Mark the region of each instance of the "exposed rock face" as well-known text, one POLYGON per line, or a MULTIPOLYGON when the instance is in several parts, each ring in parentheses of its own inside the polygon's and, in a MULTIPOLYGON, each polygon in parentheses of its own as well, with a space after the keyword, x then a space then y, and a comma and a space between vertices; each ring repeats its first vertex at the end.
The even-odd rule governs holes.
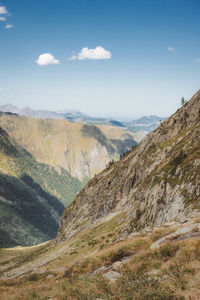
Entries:
POLYGON ((96 174, 103 170, 111 160, 118 160, 121 154, 130 149, 133 145, 137 144, 133 137, 133 133, 119 127, 108 125, 99 125, 97 126, 80 123, 72 123, 63 119, 58 120, 44 119, 46 120, 29 118, 22 116, 7 115, 0 113, 0 126, 25 149, 35 157, 37 161, 48 164, 54 167, 62 167, 73 176, 84 182, 91 178, 96 174))
POLYGON ((184 220, 186 217, 194 215, 199 210, 200 204, 200 91, 198 91, 188 103, 182 107, 173 115, 165 121, 155 130, 151 133, 134 149, 122 159, 99 174, 89 182, 85 189, 81 191, 69 208, 68 207, 63 216, 61 221, 60 228, 56 241, 59 242, 69 238, 78 232, 82 231, 92 226, 98 222, 105 222, 110 216, 122 213, 126 215, 125 221, 122 229, 119 233, 119 237, 127 236, 132 233, 148 226, 161 225, 167 222, 175 220, 184 220))

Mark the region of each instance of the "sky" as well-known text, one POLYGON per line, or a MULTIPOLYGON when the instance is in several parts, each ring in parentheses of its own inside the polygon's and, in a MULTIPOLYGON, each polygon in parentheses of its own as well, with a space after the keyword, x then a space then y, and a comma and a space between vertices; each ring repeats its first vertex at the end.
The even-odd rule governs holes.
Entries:
POLYGON ((35 109, 61 110, 66 109, 75 109, 94 116, 104 116, 122 119, 130 119, 144 115, 155 114, 161 116, 167 116, 173 113, 180 105, 182 96, 189 100, 200 87, 200 0, 194 0, 41 0, 0 0, 0 104, 10 103, 20 107, 29 106, 35 109))

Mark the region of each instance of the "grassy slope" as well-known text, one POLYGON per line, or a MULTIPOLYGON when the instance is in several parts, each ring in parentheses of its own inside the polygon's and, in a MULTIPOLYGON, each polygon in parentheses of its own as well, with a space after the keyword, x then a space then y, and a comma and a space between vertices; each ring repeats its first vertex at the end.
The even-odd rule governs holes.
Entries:
POLYGON ((70 203, 77 193, 81 188, 80 182, 76 179, 72 178, 68 172, 61 168, 57 172, 54 168, 44 164, 37 163, 33 157, 27 151, 23 149, 10 138, 5 131, 0 128, 0 216, 0 246, 27 245, 44 241, 55 237, 57 230, 60 217, 66 205, 70 203))
POLYGON ((96 127, 93 125, 90 126, 79 123, 71 123, 64 119, 58 120, 46 120, 34 119, 21 116, 10 116, 3 113, 0 117, 0 124, 8 133, 13 138, 29 152, 40 162, 48 164, 55 167, 60 166, 69 171, 71 175, 82 180, 85 178, 90 178, 104 169, 106 165, 113 159, 117 160, 122 152, 127 150, 134 144, 133 135, 118 127, 100 125, 96 127), (123 140, 126 143, 123 145, 123 140))
POLYGON ((27 300, 38 299, 43 300, 51 298, 59 300, 69 299, 70 300, 91 300, 95 299, 132 300, 198 300, 200 296, 200 284, 199 280, 200 272, 200 235, 183 240, 168 240, 159 250, 152 250, 149 248, 152 243, 171 232, 175 231, 177 228, 163 227, 155 230, 150 234, 141 233, 134 237, 121 241, 115 242, 115 232, 119 230, 125 216, 116 217, 104 224, 99 224, 94 228, 83 233, 59 245, 55 246, 48 244, 35 248, 3 250, 0 253, 0 266, 5 266, 7 260, 15 262, 18 265, 22 265, 27 262, 32 262, 39 257, 41 258, 47 256, 63 247, 66 249, 64 254, 53 260, 49 264, 42 266, 42 272, 31 272, 21 277, 1 282, 0 287, 0 291, 3 299, 14 299, 27 300), (111 266, 117 261, 127 256, 132 257, 127 265, 116 267, 115 271, 120 272, 121 276, 115 283, 110 282, 102 277, 102 273, 91 276, 92 272, 103 266, 111 266))

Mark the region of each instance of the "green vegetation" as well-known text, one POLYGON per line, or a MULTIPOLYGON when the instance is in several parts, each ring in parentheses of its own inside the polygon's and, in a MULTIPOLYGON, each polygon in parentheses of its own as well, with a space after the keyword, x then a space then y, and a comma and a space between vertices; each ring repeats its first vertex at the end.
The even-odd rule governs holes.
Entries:
POLYGON ((182 97, 181 100, 181 106, 185 105, 187 102, 188 101, 184 99, 186 98, 182 97))
POLYGON ((70 175, 67 171, 61 168, 58 173, 54 168, 47 165, 38 163, 28 152, 23 149, 10 138, 5 131, 0 128, 0 142, 1 146, 0 153, 0 231, 0 246, 5 247, 19 245, 30 245, 34 243, 44 242, 55 237, 58 229, 59 220, 65 207, 75 198, 76 194, 82 187, 81 183, 70 175))

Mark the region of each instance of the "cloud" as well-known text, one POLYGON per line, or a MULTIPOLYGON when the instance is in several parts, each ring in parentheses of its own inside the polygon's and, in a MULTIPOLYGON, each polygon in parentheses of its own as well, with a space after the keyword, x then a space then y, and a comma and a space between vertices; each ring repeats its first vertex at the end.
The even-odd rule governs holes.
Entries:
POLYGON ((10 24, 8 24, 4 27, 7 29, 9 29, 14 28, 14 25, 10 24))
POLYGON ((3 14, 7 14, 8 13, 6 7, 1 5, 0 6, 0 15, 3 14))
POLYGON ((72 60, 76 60, 74 59, 83 60, 88 59, 95 60, 106 59, 110 59, 111 57, 111 52, 107 50, 100 46, 98 46, 94 49, 90 49, 86 47, 82 49, 78 55, 74 55, 69 59, 72 60))
MULTIPOLYGON (((7 10, 5 6, 0 5, 0 23, 1 21, 5 21, 7 20, 7 15, 10 16, 10 15, 7 10), (2 15, 6 15, 6 16, 2 16, 2 15)), ((9 24, 5 25, 5 27, 6 29, 10 29, 14 27, 14 25, 10 24, 9 24)))
POLYGON ((72 55, 68 60, 72 61, 70 60, 76 60, 77 56, 76 55, 72 55))
POLYGON ((175 48, 172 47, 168 47, 168 51, 174 53, 175 53, 175 48))
POLYGON ((36 63, 40 66, 50 65, 54 64, 58 64, 60 63, 59 60, 55 59, 53 55, 49 53, 45 53, 41 55, 40 55, 38 59, 37 58, 36 63))
POLYGON ((200 63, 200 59, 195 59, 196 64, 197 63, 200 63))

